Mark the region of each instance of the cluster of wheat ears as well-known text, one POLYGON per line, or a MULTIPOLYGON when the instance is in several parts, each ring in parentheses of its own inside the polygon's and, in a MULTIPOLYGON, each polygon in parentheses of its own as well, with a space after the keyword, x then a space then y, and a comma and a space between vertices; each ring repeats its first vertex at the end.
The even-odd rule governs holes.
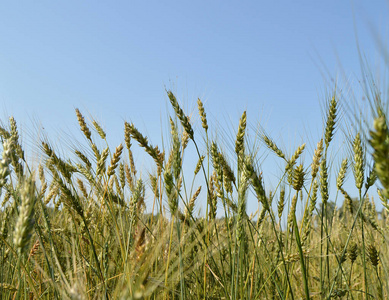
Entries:
POLYGON ((261 166, 246 137, 246 111, 239 120, 233 155, 227 155, 222 140, 210 140, 207 117, 201 100, 197 101, 200 125, 197 131, 171 91, 166 92, 176 115, 170 117, 170 147, 155 147, 132 123, 124 122, 124 142, 112 150, 108 145, 104 129, 94 119, 88 124, 77 108, 76 116, 85 140, 85 146, 68 154, 70 158, 62 157, 45 138, 40 143, 41 160, 35 167, 26 160, 16 122, 11 116, 8 125, 0 128, 3 150, 0 165, 1 208, 0 215, 0 299, 302 299, 389 299, 388 203, 389 193, 389 142, 388 119, 379 96, 372 102, 374 123, 364 131, 360 128, 346 139, 352 149, 338 166, 329 153, 337 124, 340 107, 336 94, 329 98, 322 138, 318 142, 311 162, 303 164, 302 155, 306 150, 304 143, 288 156, 271 137, 263 133, 259 135, 260 140, 283 167, 276 187, 271 190, 265 188, 261 166), (132 151, 134 140, 156 164, 152 170, 137 170, 137 162, 132 151), (197 154, 197 163, 183 162, 184 153, 190 143, 197 154), (256 215, 248 215, 246 206, 249 194, 259 201, 256 215), (380 213, 369 195, 370 190, 377 192, 384 208, 380 213), (330 170, 335 170, 336 188, 329 189, 330 170), (344 185, 347 172, 353 173, 353 186, 344 185), (343 204, 340 208, 332 206, 334 196, 343 204), (197 210, 201 198, 204 205, 201 215, 197 210), (296 215, 296 207, 301 207, 302 215, 296 215))

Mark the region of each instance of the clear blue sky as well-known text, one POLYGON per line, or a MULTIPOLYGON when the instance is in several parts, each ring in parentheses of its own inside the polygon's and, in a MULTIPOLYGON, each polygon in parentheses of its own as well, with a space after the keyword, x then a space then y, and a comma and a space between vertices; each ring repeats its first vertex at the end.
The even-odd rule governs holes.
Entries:
POLYGON ((384 39, 388 37, 388 1, 307 1, 3 1, 0 5, 0 107, 5 115, 14 115, 18 122, 28 126, 31 118, 40 120, 50 135, 57 129, 76 129, 75 106, 86 114, 90 113, 104 124, 109 134, 122 138, 123 120, 132 121, 157 144, 160 136, 160 119, 166 120, 167 102, 164 87, 174 89, 187 113, 195 111, 197 96, 204 100, 208 115, 221 121, 230 118, 236 128, 240 114, 247 108, 250 124, 263 120, 265 128, 274 135, 284 137, 286 146, 294 136, 305 136, 308 124, 313 124, 313 133, 319 132, 322 126, 321 104, 327 91, 335 84, 330 80, 344 75, 354 81, 361 77, 356 41, 357 34, 361 48, 373 65, 379 60, 379 52, 373 37, 377 34, 384 39), (375 29, 375 33, 369 30, 370 23, 375 29))

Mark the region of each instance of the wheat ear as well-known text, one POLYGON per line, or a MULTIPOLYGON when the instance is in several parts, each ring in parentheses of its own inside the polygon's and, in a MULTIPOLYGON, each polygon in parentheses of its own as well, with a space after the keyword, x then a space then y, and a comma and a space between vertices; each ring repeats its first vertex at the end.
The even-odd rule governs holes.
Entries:
POLYGON ((92 143, 91 134, 91 132, 88 127, 83 116, 77 107, 76 109, 75 109, 78 122, 80 126, 81 130, 89 141, 92 143))
POLYGON ((176 98, 172 92, 171 91, 167 91, 168 96, 170 101, 177 116, 181 122, 182 125, 185 130, 188 134, 191 140, 192 139, 193 141, 194 137, 194 133, 191 125, 188 118, 180 107, 176 98))

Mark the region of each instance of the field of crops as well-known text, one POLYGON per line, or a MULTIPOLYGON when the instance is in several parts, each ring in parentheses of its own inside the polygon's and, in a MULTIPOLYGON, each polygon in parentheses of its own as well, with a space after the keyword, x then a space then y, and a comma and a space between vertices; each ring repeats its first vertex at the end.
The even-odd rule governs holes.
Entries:
POLYGON ((389 193, 389 136, 386 104, 377 93, 371 103, 372 124, 356 120, 345 140, 350 149, 348 156, 335 159, 330 153, 334 134, 344 134, 336 130, 339 116, 344 114, 336 91, 327 100, 322 139, 315 141, 314 157, 306 155, 306 144, 302 144, 292 153, 288 153, 270 136, 263 132, 257 132, 257 141, 284 167, 273 190, 265 187, 261 165, 256 151, 245 136, 247 123, 245 111, 236 127, 233 155, 226 151, 226 141, 213 139, 203 103, 198 99, 198 124, 194 124, 171 91, 166 91, 174 112, 170 119, 169 148, 153 145, 132 123, 124 122, 123 142, 117 148, 108 146, 105 130, 95 121, 88 122, 77 108, 76 115, 86 145, 69 153, 56 148, 46 138, 39 141, 40 157, 39 164, 27 160, 16 122, 12 117, 0 129, 3 152, 0 173, 1 201, 0 222, 0 299, 330 299, 389 299, 388 201, 389 193), (155 164, 151 170, 139 170, 141 165, 133 155, 134 146, 144 150, 155 164), (248 214, 247 197, 254 197, 259 204, 256 214, 248 214), (184 157, 188 144, 198 153, 195 157, 184 157), (335 208, 332 201, 336 197, 343 205, 335 208), (329 187, 329 178, 336 178, 336 186, 329 187), (383 209, 379 212, 374 204, 382 202, 383 209), (368 192, 379 194, 379 199, 372 199, 368 192), (296 214, 296 207, 302 207, 303 215, 296 214), (352 185, 344 185, 347 174, 352 185))

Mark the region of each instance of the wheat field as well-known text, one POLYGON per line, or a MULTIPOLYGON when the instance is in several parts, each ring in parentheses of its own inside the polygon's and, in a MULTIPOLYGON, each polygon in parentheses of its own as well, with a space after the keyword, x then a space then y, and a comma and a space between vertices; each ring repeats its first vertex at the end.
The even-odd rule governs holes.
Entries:
POLYGON ((246 136, 247 116, 244 111, 236 128, 233 155, 226 155, 226 141, 213 139, 203 103, 198 99, 198 124, 193 123, 170 90, 166 92, 175 113, 170 117, 168 147, 155 146, 132 123, 124 122, 123 142, 116 147, 108 146, 106 132, 96 120, 88 121, 79 110, 75 112, 86 147, 74 148, 72 153, 58 151, 47 139, 42 139, 37 146, 40 153, 39 165, 27 160, 14 117, 0 129, 2 152, 0 175, 1 199, 0 222, 0 299, 389 299, 388 203, 389 195, 389 142, 388 119, 384 101, 378 95, 371 101, 373 121, 364 128, 357 128, 344 138, 350 149, 349 155, 335 159, 330 153, 333 140, 342 109, 335 90, 327 102, 328 108, 324 116, 323 133, 312 156, 305 155, 307 144, 302 144, 289 154, 269 135, 259 131, 258 142, 283 166, 274 189, 266 188, 260 163, 246 136), (133 152, 135 146, 144 150, 155 166, 149 170, 142 170, 133 152), (248 215, 247 197, 254 197, 258 205, 257 213, 248 215), (184 163, 184 154, 190 144, 198 155, 184 163), (331 200, 336 198, 343 204, 337 208, 331 200), (380 201, 384 209, 377 211, 375 201, 380 201), (336 186, 329 187, 330 178, 336 178, 336 186), (369 196, 369 192, 379 194, 379 200, 369 196), (353 185, 344 185, 347 174, 353 185), (297 207, 301 207, 302 215, 296 213, 297 207))

